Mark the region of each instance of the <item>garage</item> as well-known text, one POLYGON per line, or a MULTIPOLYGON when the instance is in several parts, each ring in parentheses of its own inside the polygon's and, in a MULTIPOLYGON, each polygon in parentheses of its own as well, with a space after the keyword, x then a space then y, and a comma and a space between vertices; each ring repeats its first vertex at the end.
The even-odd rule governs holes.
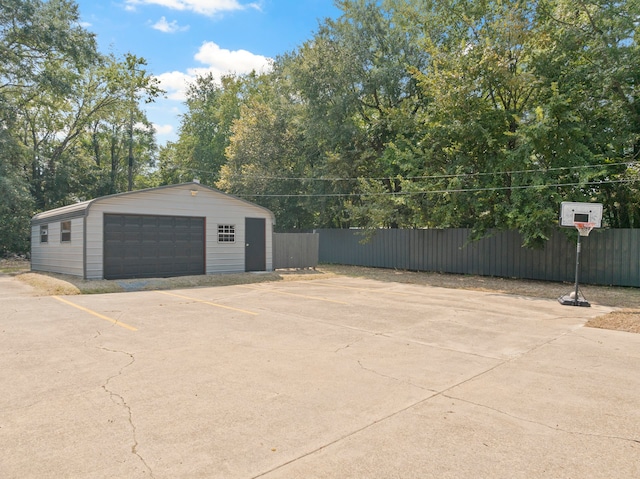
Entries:
POLYGON ((205 222, 203 217, 189 217, 145 215, 104 214, 104 279, 115 279, 165 277, 205 274, 205 222))
POLYGON ((39 213, 31 219, 31 268, 35 271, 43 271, 81 276, 85 279, 128 279, 226 273, 239 273, 249 271, 271 271, 273 267, 273 227, 276 219, 271 211, 261 206, 194 181, 176 185, 168 185, 96 198, 39 213))

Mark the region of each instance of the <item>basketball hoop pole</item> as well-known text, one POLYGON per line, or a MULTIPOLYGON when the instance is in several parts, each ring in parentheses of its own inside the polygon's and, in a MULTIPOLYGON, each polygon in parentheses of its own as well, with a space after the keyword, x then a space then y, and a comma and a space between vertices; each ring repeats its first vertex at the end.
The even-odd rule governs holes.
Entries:
POLYGON ((575 226, 578 231, 576 250, 575 279, 574 290, 572 294, 566 295, 559 298, 559 302, 564 305, 581 306, 589 307, 591 305, 584 298, 580 299, 579 294, 579 271, 581 248, 581 236, 588 236, 595 224, 591 223, 575 222, 575 226))
POLYGON ((575 287, 574 306, 578 306, 579 290, 579 270, 581 246, 581 236, 579 233, 577 238, 576 255, 575 278, 575 287))

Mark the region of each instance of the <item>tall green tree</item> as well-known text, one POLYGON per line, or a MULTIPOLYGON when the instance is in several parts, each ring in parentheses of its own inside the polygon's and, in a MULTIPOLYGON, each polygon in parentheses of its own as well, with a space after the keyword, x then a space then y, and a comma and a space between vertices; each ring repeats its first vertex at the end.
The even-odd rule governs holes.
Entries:
POLYGON ((199 77, 188 87, 186 103, 187 111, 183 116, 180 128, 178 141, 166 146, 161 153, 162 182, 175 183, 189 181, 196 178, 205 184, 214 184, 219 178, 220 170, 227 160, 225 151, 230 142, 233 124, 240 116, 241 104, 251 96, 251 91, 259 80, 255 72, 247 75, 225 75, 219 80, 210 74, 199 77))
POLYGON ((414 174, 415 165, 396 154, 395 144, 412 142, 415 129, 413 123, 416 110, 422 104, 421 92, 410 68, 425 68, 428 58, 417 41, 416 30, 399 28, 392 12, 386 7, 391 3, 366 0, 344 0, 336 3, 344 13, 338 20, 326 20, 320 27, 316 35, 287 60, 294 92, 305 102, 309 113, 308 134, 314 139, 320 159, 314 172, 324 177, 336 178, 335 182, 323 186, 323 191, 346 195, 331 209, 336 217, 347 217, 347 225, 405 226, 414 223, 401 202, 381 200, 384 196, 376 193, 396 194, 402 191, 398 176, 414 174), (370 215, 373 206, 379 212, 374 217, 370 215))
MULTIPOLYGON (((559 202, 566 199, 577 201, 604 201, 606 188, 624 193, 626 185, 612 182, 619 175, 625 175, 633 155, 615 153, 626 149, 611 147, 619 139, 631 153, 633 140, 628 128, 635 123, 620 105, 621 98, 632 104, 636 84, 627 62, 622 66, 606 58, 631 59, 630 53, 636 50, 634 34, 616 18, 631 5, 624 2, 616 4, 617 13, 603 4, 588 4, 578 1, 516 2, 480 2, 438 1, 402 6, 403 14, 422 23, 425 49, 431 57, 429 67, 415 73, 428 99, 427 108, 421 112, 423 131, 421 151, 414 152, 424 158, 424 178, 404 185, 417 191, 427 192, 423 209, 425 223, 436 226, 469 226, 480 236, 490 228, 515 228, 523 233, 525 245, 542 245, 556 222, 559 202), (603 41, 599 32, 614 25, 616 40, 603 41), (626 92, 615 99, 615 84, 624 86, 626 92)), ((609 205, 610 215, 615 215, 615 205, 609 205)))
POLYGON ((561 200, 604 202, 606 224, 628 228, 639 225, 640 204, 638 192, 638 45, 638 0, 609 1, 599 0, 500 0, 343 0, 336 3, 343 11, 339 19, 324 21, 310 40, 274 61, 273 72, 221 86, 203 78, 191 92, 180 140, 162 151, 162 177, 191 179, 197 171, 225 190, 251 198, 277 211, 279 224, 294 227, 470 227, 478 238, 494 229, 518 229, 528 246, 542 246, 556 224, 561 200))
MULTIPOLYGON (((54 109, 60 106, 55 97, 63 98, 71 94, 82 69, 92 62, 96 55, 94 37, 80 26, 76 3, 65 0, 6 0, 0 9, 0 114, 0 164, 2 203, 0 214, 0 250, 23 251, 27 249, 29 217, 45 203, 40 177, 33 181, 33 171, 39 172, 40 166, 48 161, 29 147, 40 143, 46 134, 36 133, 31 126, 39 121, 53 123, 54 109), (40 101, 43 106, 39 114, 34 113, 34 105, 40 101)), ((58 150, 52 148, 46 152, 55 154, 58 150)))
POLYGON ((96 69, 96 73, 104 83, 103 95, 106 101, 99 110, 90 116, 89 124, 84 131, 81 149, 76 149, 76 154, 88 154, 92 160, 87 170, 90 175, 88 193, 93 196, 115 193, 128 190, 134 186, 139 186, 140 177, 139 173, 155 163, 157 149, 154 130, 141 107, 142 103, 151 103, 164 92, 160 89, 158 81, 145 70, 146 60, 129 53, 119 60, 110 55, 96 69))
MULTIPOLYGON (((0 250, 11 248, 24 249, 27 243, 29 218, 36 212, 121 189, 113 172, 119 172, 121 161, 119 150, 123 140, 132 156, 136 153, 140 160, 129 176, 132 180, 137 171, 149 177, 149 164, 156 149, 153 129, 138 104, 145 99, 151 100, 161 93, 156 80, 146 72, 144 59, 129 54, 121 61, 102 56, 96 49, 94 36, 80 25, 77 5, 71 0, 6 0, 0 9, 0 93, 0 170, 2 177, 3 207, 0 213, 0 231, 20 232, 23 242, 0 235, 0 250), (128 136, 108 144, 107 130, 119 135, 124 121, 128 136), (111 175, 104 176, 102 168, 106 161, 105 149, 110 153, 111 175)), ((147 180, 139 177, 140 184, 148 184, 147 180)))
POLYGON ((309 165, 306 160, 304 129, 300 126, 304 118, 304 106, 289 95, 286 79, 277 73, 254 77, 252 93, 241 106, 239 116, 233 123, 229 144, 225 153, 227 160, 220 170, 220 178, 216 184, 222 190, 246 197, 270 209, 276 214, 278 228, 282 230, 311 228, 314 224, 313 209, 309 207, 309 183, 303 179, 310 176, 309 165))
POLYGON ((0 128, 0 256, 10 253, 25 253, 29 251, 29 244, 30 230, 28 221, 34 210, 34 203, 29 191, 28 184, 22 173, 20 157, 22 153, 20 147, 8 133, 8 129, 0 128))

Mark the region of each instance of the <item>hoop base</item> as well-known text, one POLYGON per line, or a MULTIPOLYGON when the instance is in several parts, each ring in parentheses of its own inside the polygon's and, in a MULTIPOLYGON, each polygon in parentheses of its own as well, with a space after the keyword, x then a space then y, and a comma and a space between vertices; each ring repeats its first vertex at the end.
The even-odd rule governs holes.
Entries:
POLYGON ((589 307, 591 306, 589 302, 581 296, 575 299, 575 292, 571 291, 573 292, 568 293, 563 296, 559 297, 558 300, 561 305, 572 306, 589 307))

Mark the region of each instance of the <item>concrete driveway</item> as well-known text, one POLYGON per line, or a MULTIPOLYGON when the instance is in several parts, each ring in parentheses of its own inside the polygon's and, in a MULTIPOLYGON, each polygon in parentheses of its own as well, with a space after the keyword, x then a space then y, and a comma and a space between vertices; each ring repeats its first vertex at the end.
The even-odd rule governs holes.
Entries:
POLYGON ((603 307, 581 308, 562 306, 556 301, 346 278, 283 282, 172 291, 34 298, 27 287, 6 276, 0 278, 0 478, 506 478, 640 478, 640 335, 581 327, 588 318, 610 311, 603 307))

